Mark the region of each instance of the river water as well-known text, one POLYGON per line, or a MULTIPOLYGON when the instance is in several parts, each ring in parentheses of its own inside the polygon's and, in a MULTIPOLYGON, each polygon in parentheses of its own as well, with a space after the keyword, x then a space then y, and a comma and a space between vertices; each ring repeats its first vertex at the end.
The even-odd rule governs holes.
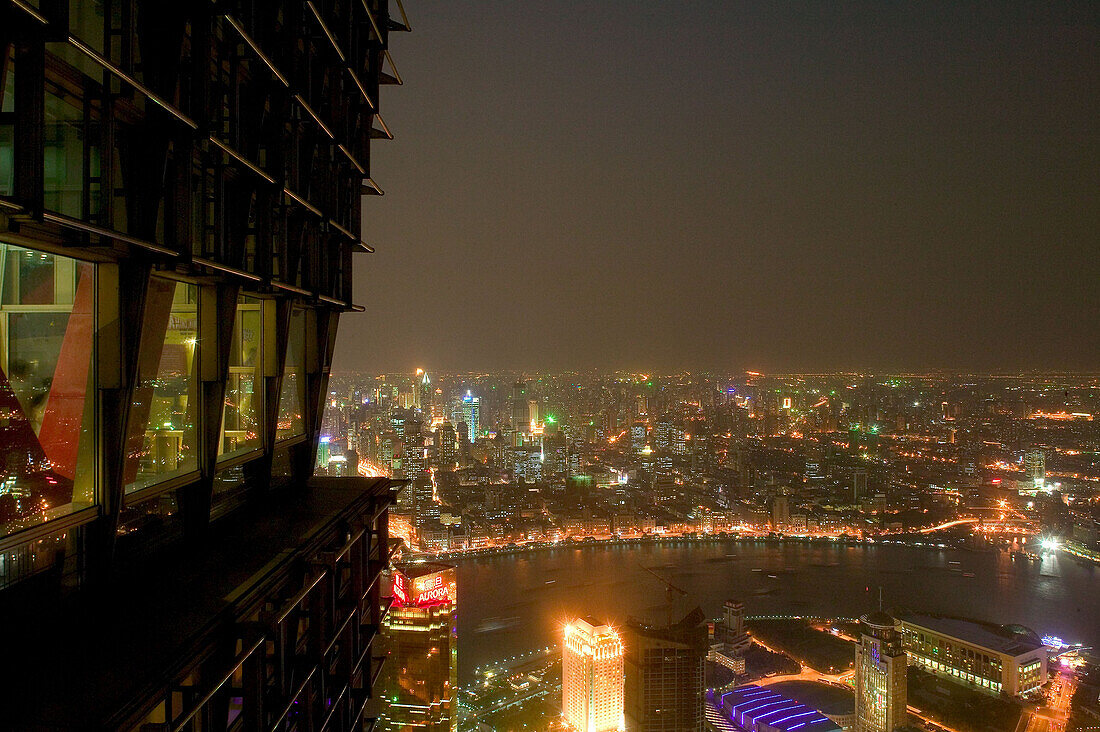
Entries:
POLYGON ((465 684, 480 665, 556 643, 567 618, 586 614, 621 622, 629 616, 664 622, 670 617, 665 585, 643 568, 649 568, 687 593, 672 603, 677 620, 697 603, 709 617, 718 617, 727 597, 744 601, 747 615, 810 615, 853 618, 876 607, 880 585, 888 606, 971 617, 1004 624, 1015 623, 1029 626, 1042 635, 1056 635, 1067 641, 1100 646, 1100 566, 1083 564, 1067 556, 1046 554, 1041 561, 1013 560, 1009 554, 882 545, 862 546, 716 540, 709 542, 570 547, 455 561, 458 568, 459 621, 459 679, 465 684))

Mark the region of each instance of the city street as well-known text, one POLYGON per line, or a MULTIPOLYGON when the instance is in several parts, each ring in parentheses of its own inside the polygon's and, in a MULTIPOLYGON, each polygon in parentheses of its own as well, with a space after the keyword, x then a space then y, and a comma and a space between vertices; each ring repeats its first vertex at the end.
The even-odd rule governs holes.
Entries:
POLYGON ((1053 677, 1051 687, 1047 693, 1047 704, 1036 708, 1028 714, 1022 715, 1017 730, 1024 732, 1063 732, 1069 715, 1070 705, 1076 686, 1076 682, 1072 673, 1062 671, 1053 677))

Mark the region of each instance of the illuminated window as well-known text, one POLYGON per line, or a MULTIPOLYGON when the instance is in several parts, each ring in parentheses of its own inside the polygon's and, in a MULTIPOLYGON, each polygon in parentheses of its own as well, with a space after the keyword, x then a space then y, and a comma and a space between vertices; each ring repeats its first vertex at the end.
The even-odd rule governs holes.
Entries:
POLYGON ((294 309, 291 314, 286 359, 283 374, 279 406, 279 414, 276 435, 276 439, 284 439, 305 434, 303 414, 304 367, 305 361, 305 310, 294 309))
POLYGON ((125 478, 128 492, 142 488, 168 478, 198 469, 196 423, 198 381, 196 355, 198 343, 198 286, 156 277, 150 280, 147 309, 139 355, 138 374, 130 417, 125 478))
POLYGON ((94 304, 95 290, 93 265, 0 242, 0 536, 94 505, 95 499, 95 459, 94 304))
POLYGON ((262 393, 262 302, 257 298, 241 295, 238 299, 232 337, 229 373, 225 395, 222 435, 219 453, 224 457, 250 451, 262 447, 260 408, 263 402, 262 393))

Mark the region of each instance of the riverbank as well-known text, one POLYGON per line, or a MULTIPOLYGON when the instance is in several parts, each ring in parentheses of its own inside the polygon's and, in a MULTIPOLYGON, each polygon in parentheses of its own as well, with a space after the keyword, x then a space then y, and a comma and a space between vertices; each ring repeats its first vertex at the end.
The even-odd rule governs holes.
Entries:
POLYGON ((1007 554, 882 544, 737 538, 680 539, 580 542, 473 555, 454 555, 449 561, 458 568, 458 623, 460 677, 469 680, 476 666, 561 642, 561 629, 571 617, 590 615, 621 623, 632 617, 666 623, 670 609, 662 580, 674 584, 688 594, 674 597, 673 618, 681 617, 698 604, 707 618, 719 617, 726 599, 741 600, 750 617, 855 618, 877 607, 880 586, 887 604, 916 611, 971 617, 990 622, 1027 625, 1039 632, 1094 646, 1100 643, 1093 612, 1100 603, 1100 570, 1060 555, 1044 554, 1041 561, 1016 562, 1007 554))
POLYGON ((706 544, 718 542, 731 542, 751 544, 845 546, 861 546, 894 545, 945 550, 950 549, 964 549, 949 542, 916 541, 910 542, 894 539, 877 539, 846 535, 835 536, 745 535, 734 533, 716 533, 712 534, 689 534, 670 536, 653 536, 570 539, 550 542, 531 542, 444 552, 411 552, 406 557, 411 561, 453 561, 470 558, 505 556, 566 548, 601 547, 626 547, 650 545, 661 546, 674 546, 686 544, 706 544))

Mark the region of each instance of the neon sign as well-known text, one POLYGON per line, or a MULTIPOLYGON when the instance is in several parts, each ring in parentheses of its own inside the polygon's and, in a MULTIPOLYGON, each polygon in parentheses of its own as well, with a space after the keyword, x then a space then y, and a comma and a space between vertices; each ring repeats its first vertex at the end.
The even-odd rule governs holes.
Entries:
POLYGON ((438 573, 412 579, 411 593, 406 575, 395 571, 393 585, 394 607, 428 607, 453 602, 452 589, 452 584, 445 582, 442 574, 438 573))
POLYGON ((408 594, 405 586, 406 580, 405 576, 399 572, 394 572, 393 579, 393 588, 394 604, 400 607, 408 604, 408 594))

